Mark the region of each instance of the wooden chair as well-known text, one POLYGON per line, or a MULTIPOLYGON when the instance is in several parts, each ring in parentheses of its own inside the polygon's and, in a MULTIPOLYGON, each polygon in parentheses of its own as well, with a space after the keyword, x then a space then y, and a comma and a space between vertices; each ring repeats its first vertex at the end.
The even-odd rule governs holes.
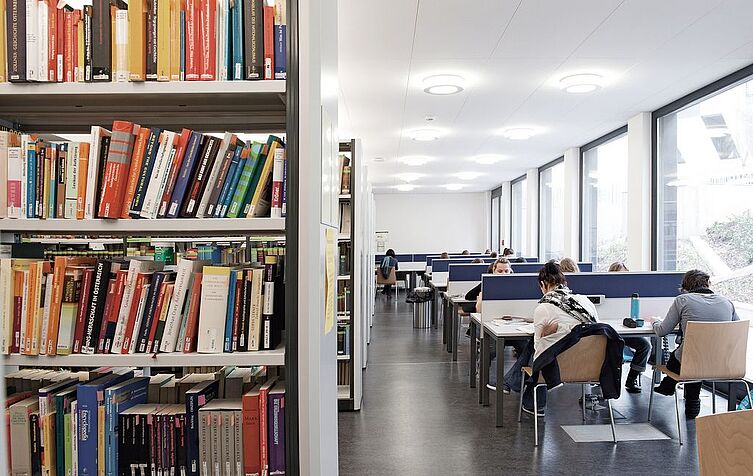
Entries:
MULTIPOLYGON (((606 352, 606 336, 588 336, 583 338, 575 345, 559 355, 557 359, 560 371, 560 378, 562 383, 581 384, 582 402, 582 421, 586 421, 585 408, 585 384, 599 384, 601 370, 606 352)), ((538 382, 533 390, 534 400, 534 426, 535 446, 538 446, 538 421, 537 388, 547 386, 540 375, 538 382)), ((521 383, 518 422, 522 421, 523 393, 526 378, 531 376, 533 372, 531 367, 522 368, 523 376, 521 383)), ((617 443, 616 434, 611 400, 607 400, 609 411, 613 442, 617 443)))
POLYGON ((390 271, 388 277, 384 278, 382 274, 380 269, 377 269, 376 274, 376 285, 390 285, 394 286, 395 292, 397 297, 398 288, 397 287, 397 282, 396 271, 394 267, 390 267, 390 271))
MULTIPOLYGON (((679 443, 683 445, 677 385, 681 384, 710 381, 712 385, 712 413, 716 412, 716 382, 740 382, 745 385, 749 400, 751 394, 749 385, 744 379, 746 372, 746 355, 749 321, 735 321, 713 322, 689 321, 684 332, 681 368, 679 375, 660 365, 654 369, 654 378, 657 371, 661 371, 676 381, 675 392, 675 403, 679 443)), ((653 393, 651 392, 648 419, 651 420, 653 393)))
POLYGON ((714 415, 703 416, 696 419, 696 430, 700 476, 725 476, 748 475, 753 474, 753 453, 751 449, 753 445, 753 410, 743 410, 714 415))

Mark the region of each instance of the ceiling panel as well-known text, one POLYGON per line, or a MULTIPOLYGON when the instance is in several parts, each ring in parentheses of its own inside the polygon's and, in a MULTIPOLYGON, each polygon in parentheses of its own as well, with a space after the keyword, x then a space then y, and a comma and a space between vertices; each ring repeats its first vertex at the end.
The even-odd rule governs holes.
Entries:
POLYGON ((361 0, 338 0, 338 47, 340 64, 353 60, 357 61, 365 59, 382 60, 410 59, 418 4, 418 0, 381 0, 377 1, 361 0))

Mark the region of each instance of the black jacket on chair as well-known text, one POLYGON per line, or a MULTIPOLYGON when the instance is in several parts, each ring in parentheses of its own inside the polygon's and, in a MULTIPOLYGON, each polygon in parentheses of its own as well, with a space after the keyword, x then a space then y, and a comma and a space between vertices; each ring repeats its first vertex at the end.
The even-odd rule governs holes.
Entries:
POLYGON ((582 337, 601 335, 607 338, 605 357, 600 374, 600 383, 604 399, 618 399, 621 392, 621 375, 623 356, 624 341, 612 327, 603 323, 595 323, 593 324, 582 324, 573 328, 571 332, 545 350, 533 363, 533 375, 530 381, 537 382, 540 371, 549 390, 562 384, 557 360, 557 356, 579 342, 582 337))

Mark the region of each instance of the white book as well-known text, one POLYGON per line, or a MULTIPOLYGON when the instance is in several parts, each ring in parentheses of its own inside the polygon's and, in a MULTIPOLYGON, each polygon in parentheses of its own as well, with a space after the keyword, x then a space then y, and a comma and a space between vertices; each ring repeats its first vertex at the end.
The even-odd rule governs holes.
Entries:
POLYGON ((146 260, 138 260, 134 259, 130 261, 122 298, 118 315, 118 319, 116 325, 116 329, 111 348, 111 353, 115 354, 121 353, 123 345, 128 317, 132 304, 135 285, 137 276, 139 272, 150 272, 162 269, 162 263, 146 260))
POLYGON ((197 353, 219 353, 223 352, 225 324, 228 297, 229 281, 231 268, 216 266, 206 266, 203 270, 197 341, 197 353))
POLYGON ((144 218, 157 218, 160 204, 175 153, 175 149, 174 144, 177 134, 170 131, 163 131, 160 138, 160 143, 145 196, 140 216, 144 218))
POLYGON ((115 13, 115 37, 116 53, 115 78, 115 82, 126 82, 129 80, 128 53, 128 10, 117 9, 115 13))
POLYGON ((100 167, 100 155, 101 141, 103 137, 111 137, 111 132, 99 126, 91 126, 90 150, 87 174, 87 183, 85 199, 85 206, 84 219, 94 219, 96 215, 95 209, 98 193, 102 186, 102 184, 95 185, 97 181, 100 167))
POLYGON ((49 273, 44 277, 45 281, 45 285, 44 308, 42 318, 40 334, 41 335, 39 349, 39 355, 46 355, 46 345, 48 334, 48 329, 52 299, 52 289, 53 273, 49 273))
POLYGON ((206 183, 206 187, 200 200, 197 210, 196 218, 204 218, 210 196, 215 183, 216 182, 222 166, 223 159, 234 135, 227 131, 224 135, 219 148, 219 151, 214 162, 211 172, 206 183))
POLYGON ((209 262, 183 259, 178 263, 172 298, 170 304, 166 318, 162 341, 159 350, 162 352, 175 352, 182 321, 184 317, 183 312, 186 298, 193 285, 193 273, 202 269, 209 262))
MULTIPOLYGON (((71 469, 71 475, 78 475, 78 437, 71 437, 71 452, 72 456, 71 469)), ((77 400, 73 400, 70 405, 71 415, 71 435, 78 435, 79 424, 78 423, 78 409, 77 400)))
POLYGON ((27 181, 28 177, 27 162, 27 156, 28 144, 30 140, 30 136, 26 134, 22 134, 21 139, 20 157, 21 163, 21 218, 28 218, 27 204, 28 194, 27 181))
POLYGON ((14 308, 13 289, 13 274, 11 265, 12 263, 10 258, 2 258, 0 261, 0 332, 3 332, 0 336, 0 352, 4 355, 9 354, 12 340, 13 306, 14 308))
POLYGON ((69 219, 76 219, 77 207, 78 185, 78 175, 79 143, 71 142, 68 147, 68 151, 66 159, 66 178, 65 195, 64 218, 69 219))
MULTIPOLYGON (((138 337, 138 333, 140 329, 143 318, 144 310, 147 302, 147 298, 151 284, 147 284, 143 286, 139 300, 137 309, 135 322, 133 330, 133 335, 129 343, 127 353, 132 354, 135 354, 138 337)), ((126 352, 121 351, 121 353, 126 353, 126 352)))
POLYGON ((21 272, 23 272, 23 282, 22 301, 20 327, 19 352, 23 354, 26 340, 27 315, 28 309, 29 291, 29 272, 27 268, 21 272))
POLYGON ((7 217, 16 219, 25 218, 23 207, 25 202, 25 198, 22 191, 25 190, 24 174, 25 168, 22 156, 22 149, 19 147, 8 147, 7 177, 8 183, 17 183, 19 188, 16 192, 21 196, 20 206, 16 206, 8 202, 7 211, 7 217))
POLYGON ((37 0, 26 0, 26 73, 28 81, 36 81, 39 79, 38 74, 38 38, 37 34, 38 26, 38 15, 37 0))
POLYGON ((37 0, 37 9, 38 21, 37 25, 38 37, 38 54, 37 58, 38 64, 37 68, 38 72, 38 81, 43 82, 49 81, 48 74, 49 35, 49 8, 46 0, 37 0))
POLYGON ((264 268, 254 268, 252 272, 251 298, 250 309, 249 330, 248 331, 249 336, 248 351, 254 351, 259 350, 261 343, 261 333, 262 327, 261 322, 263 301, 262 303, 262 291, 264 268))
MULTIPOLYGON (((282 183, 284 178, 284 172, 285 150, 284 148, 279 147, 275 149, 273 167, 272 175, 273 187, 272 185, 273 194, 272 203, 274 200, 274 183, 278 182, 282 183)), ((282 201, 282 190, 280 190, 280 206, 271 206, 270 217, 273 218, 282 218, 282 213, 281 203, 282 201)))

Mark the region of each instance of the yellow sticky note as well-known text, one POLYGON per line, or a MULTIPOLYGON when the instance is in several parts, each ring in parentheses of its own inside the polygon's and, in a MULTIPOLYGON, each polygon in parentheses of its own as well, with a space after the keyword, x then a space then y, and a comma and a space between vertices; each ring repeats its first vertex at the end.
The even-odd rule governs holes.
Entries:
POLYGON ((326 238, 325 251, 325 275, 326 279, 325 286, 325 311, 324 334, 328 334, 334 328, 335 314, 335 288, 336 284, 335 267, 336 245, 336 237, 334 228, 327 227, 325 233, 326 238))

